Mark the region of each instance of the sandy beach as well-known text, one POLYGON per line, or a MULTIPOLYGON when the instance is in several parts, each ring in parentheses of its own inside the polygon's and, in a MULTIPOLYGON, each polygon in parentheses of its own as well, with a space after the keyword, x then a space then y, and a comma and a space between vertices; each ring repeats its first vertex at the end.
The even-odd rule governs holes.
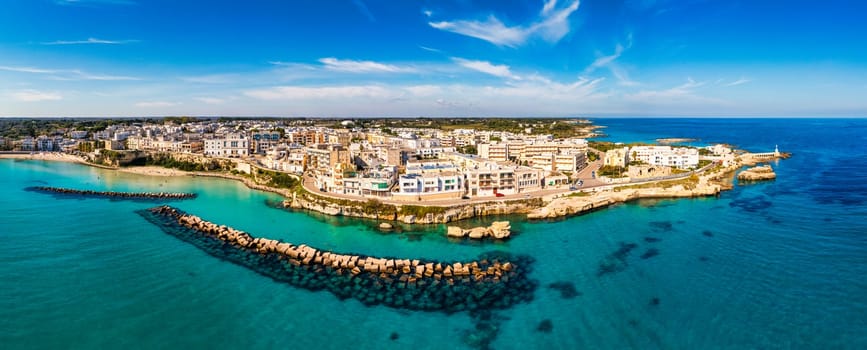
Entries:
POLYGON ((186 176, 194 173, 192 173, 180 170, 168 168, 153 166, 133 166, 127 167, 116 168, 119 172, 129 173, 152 176, 186 176))
POLYGON ((0 153, 0 159, 17 159, 32 160, 55 161, 77 163, 107 169, 111 169, 127 173, 154 176, 186 176, 192 173, 175 169, 166 168, 154 166, 114 167, 89 163, 84 158, 70 154, 58 152, 35 152, 33 153, 0 153))
POLYGON ((0 159, 19 159, 36 160, 57 161, 77 163, 87 163, 83 158, 70 154, 58 152, 34 152, 32 153, 0 153, 0 159))

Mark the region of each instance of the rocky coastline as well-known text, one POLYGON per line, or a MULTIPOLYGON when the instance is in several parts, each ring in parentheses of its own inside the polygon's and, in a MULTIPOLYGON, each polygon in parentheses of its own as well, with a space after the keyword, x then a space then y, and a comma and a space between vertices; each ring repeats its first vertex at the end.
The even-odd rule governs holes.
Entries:
POLYGON ((213 256, 241 265, 281 282, 312 290, 326 290, 341 298, 354 298, 367 305, 385 305, 391 307, 418 310, 453 312, 467 310, 503 309, 532 299, 537 283, 527 277, 533 260, 527 256, 515 256, 500 252, 482 254, 477 260, 468 262, 445 262, 373 257, 353 254, 341 254, 324 251, 304 245, 295 245, 271 239, 253 237, 247 233, 215 224, 168 206, 158 206, 138 213, 167 233, 196 246, 213 256))
POLYGON ((44 186, 35 186, 24 189, 29 191, 55 194, 62 195, 71 195, 91 197, 117 198, 124 199, 169 200, 176 200, 197 198, 197 194, 193 193, 150 192, 126 192, 104 191, 84 190, 44 186))
POLYGON ((679 185, 668 189, 662 188, 630 189, 600 192, 586 197, 563 197, 555 199, 546 205, 533 211, 527 215, 527 219, 549 219, 580 214, 604 208, 615 204, 622 203, 644 198, 691 198, 718 195, 723 188, 717 184, 708 184, 691 189, 679 185))
POLYGON ((476 217, 513 214, 525 214, 542 205, 541 199, 530 200, 522 199, 507 201, 495 201, 466 204, 458 204, 448 207, 424 207, 430 209, 425 213, 409 212, 403 208, 420 207, 409 205, 395 205, 381 203, 381 210, 367 210, 363 208, 365 202, 359 201, 346 201, 349 203, 338 203, 304 193, 299 196, 296 192, 283 202, 283 207, 288 210, 308 210, 334 216, 346 216, 377 220, 397 221, 408 224, 442 224, 476 217))

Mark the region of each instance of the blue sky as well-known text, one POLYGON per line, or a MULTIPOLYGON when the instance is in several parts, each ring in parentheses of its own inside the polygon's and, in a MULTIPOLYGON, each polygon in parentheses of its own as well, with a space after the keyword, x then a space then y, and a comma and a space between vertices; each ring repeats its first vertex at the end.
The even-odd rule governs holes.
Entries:
POLYGON ((0 116, 140 116, 185 115, 351 116, 537 116, 541 117, 617 115, 768 116, 867 116, 867 21, 863 20, 867 2, 855 1, 583 0, 495 1, 271 0, 225 1, 131 0, 5 0, 0 7, 0 116))

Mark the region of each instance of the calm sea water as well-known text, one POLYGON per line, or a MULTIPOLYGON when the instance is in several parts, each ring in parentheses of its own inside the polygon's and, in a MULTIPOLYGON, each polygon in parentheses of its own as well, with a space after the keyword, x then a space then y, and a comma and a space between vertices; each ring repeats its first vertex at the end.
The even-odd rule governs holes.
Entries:
POLYGON ((280 348, 299 347, 376 349, 409 347, 420 349, 471 348, 486 334, 493 348, 623 349, 867 348, 867 199, 867 120, 765 119, 603 119, 610 141, 648 141, 661 137, 694 137, 697 144, 727 142, 752 151, 772 151, 775 144, 795 157, 773 164, 779 176, 775 182, 738 186, 717 198, 641 201, 555 222, 513 222, 516 234, 509 242, 456 244, 445 240, 443 225, 400 234, 377 234, 374 222, 288 212, 267 206, 278 196, 248 189, 236 182, 207 178, 152 178, 68 164, 36 161, 0 160, 0 282, 0 348, 280 348), (467 313, 412 312, 339 299, 326 292, 311 292, 275 282, 239 266, 218 260, 150 225, 133 211, 155 204, 97 199, 60 199, 22 189, 39 185, 135 191, 195 191, 199 198, 173 204, 209 220, 265 236, 341 252, 440 259, 471 259, 484 251, 499 250, 535 256, 533 277, 541 283, 532 302, 495 312, 481 325, 467 313), (600 265, 613 266, 610 272, 600 274, 600 265))

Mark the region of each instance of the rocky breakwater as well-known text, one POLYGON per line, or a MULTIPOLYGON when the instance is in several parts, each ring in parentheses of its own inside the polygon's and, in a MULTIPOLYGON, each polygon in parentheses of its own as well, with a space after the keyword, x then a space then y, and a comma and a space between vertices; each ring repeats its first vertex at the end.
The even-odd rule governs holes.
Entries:
POLYGON ((397 308, 448 312, 507 308, 517 303, 531 300, 537 283, 527 277, 533 258, 498 252, 482 254, 477 260, 468 262, 445 262, 373 257, 354 254, 342 254, 319 250, 305 245, 295 245, 271 239, 254 237, 245 232, 212 223, 168 206, 160 207, 139 211, 141 215, 170 234, 202 249, 213 256, 241 265, 281 282, 312 290, 326 290, 341 298, 354 298, 367 305, 381 304, 397 308))
POLYGON ((474 239, 483 239, 487 237, 495 239, 505 239, 510 237, 511 233, 511 227, 509 221, 498 221, 493 223, 488 227, 478 227, 469 229, 465 229, 455 226, 447 226, 447 236, 450 237, 461 238, 468 237, 474 239))
POLYGON ((63 195, 72 195, 94 197, 117 198, 123 199, 166 200, 190 199, 198 196, 194 193, 181 193, 159 192, 125 192, 103 191, 83 190, 54 187, 40 186, 26 188, 26 190, 37 192, 49 193, 63 195))
POLYGON ((738 180, 747 181, 758 181, 771 180, 776 178, 776 174, 771 167, 772 166, 767 165, 763 166, 758 166, 744 170, 737 175, 738 180))

